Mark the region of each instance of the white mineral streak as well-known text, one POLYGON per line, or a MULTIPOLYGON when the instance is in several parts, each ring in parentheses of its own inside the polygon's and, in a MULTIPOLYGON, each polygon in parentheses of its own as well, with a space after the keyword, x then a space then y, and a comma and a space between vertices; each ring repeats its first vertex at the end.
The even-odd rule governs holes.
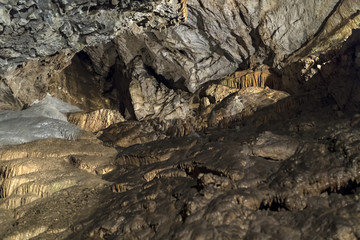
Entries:
POLYGON ((67 122, 66 115, 67 113, 81 111, 80 109, 55 98, 48 94, 43 100, 34 102, 29 108, 21 111, 4 111, 0 112, 0 147, 6 145, 11 145, 24 143, 40 139, 51 138, 62 138, 71 140, 76 138, 80 131, 80 129, 74 125, 67 122))

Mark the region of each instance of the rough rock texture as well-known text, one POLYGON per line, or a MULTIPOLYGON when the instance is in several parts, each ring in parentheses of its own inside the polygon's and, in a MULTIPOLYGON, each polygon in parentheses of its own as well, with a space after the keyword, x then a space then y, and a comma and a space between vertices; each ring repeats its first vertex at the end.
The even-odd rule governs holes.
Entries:
POLYGON ((76 196, 78 194, 82 195, 110 184, 95 175, 109 172, 113 167, 110 162, 116 156, 116 151, 102 146, 100 142, 90 135, 81 135, 77 141, 71 141, 58 139, 40 140, 27 144, 2 148, 0 152, 0 206, 2 214, 0 231, 1 239, 30 239, 50 230, 59 233, 64 232, 64 225, 69 226, 78 218, 77 211, 86 210, 90 205, 86 204, 87 200, 76 196), (8 224, 18 225, 17 219, 30 217, 27 221, 37 221, 39 226, 32 226, 25 224, 21 230, 8 230, 8 224), (35 210, 31 206, 37 206, 37 202, 54 197, 54 202, 35 210), (54 213, 51 216, 47 214, 41 218, 34 217, 50 210, 54 213), (70 200, 67 189, 75 190, 72 200, 70 200), (71 205, 75 208, 64 211, 63 205, 71 205), (35 215, 30 216, 30 211, 35 215), (65 220, 62 216, 67 216, 65 220))
MULTIPOLYGON (((227 127, 232 122, 238 121, 252 115, 257 111, 275 103, 289 96, 287 93, 279 91, 254 87, 243 89, 226 88, 222 85, 213 84, 204 92, 210 94, 202 98, 208 99, 212 97, 215 99, 221 99, 222 101, 209 102, 207 106, 199 104, 190 104, 188 101, 186 106, 193 106, 191 113, 187 114, 187 119, 177 118, 179 119, 171 119, 172 113, 166 116, 169 118, 151 119, 145 121, 135 122, 131 121, 123 122, 111 126, 103 131, 100 137, 106 144, 115 145, 122 147, 127 147, 136 144, 145 143, 166 138, 180 136, 184 136, 210 127, 214 128, 218 126, 227 127), (210 92, 213 86, 217 86, 224 91, 210 92)), ((200 99, 196 95, 194 98, 200 99)))
POLYGON ((70 64, 70 60, 74 54, 68 51, 63 52, 47 58, 45 58, 40 61, 35 60, 26 62, 10 69, 7 73, 0 77, 0 83, 1 87, 0 94, 0 104, 1 110, 18 110, 31 104, 36 100, 41 99, 46 95, 48 83, 52 75, 61 71, 70 64))
POLYGON ((105 239, 114 238, 137 239, 208 239, 225 238, 252 239, 256 238, 297 239, 319 238, 326 239, 356 239, 360 237, 359 193, 360 119, 359 115, 340 116, 334 108, 316 95, 310 94, 306 98, 313 104, 285 105, 278 102, 254 113, 250 118, 261 120, 264 114, 269 117, 260 124, 247 119, 237 120, 231 129, 210 129, 185 136, 135 145, 117 150, 102 146, 100 141, 85 135, 75 142, 63 140, 43 140, 18 146, 7 147, 0 151, 1 167, 1 198, 2 214, 0 231, 2 239, 85 239, 105 239))
POLYGON ((118 111, 106 109, 101 109, 91 112, 82 112, 72 113, 68 114, 67 121, 77 126, 86 131, 95 132, 106 128, 113 124, 117 124, 116 123, 125 121, 125 120, 118 111))
POLYGON ((159 0, 137 1, 108 1, 100 0, 84 1, 80 0, 74 1, 64 1, 54 2, 49 0, 41 1, 34 0, 28 1, 5 0, 0 2, 0 81, 2 88, 0 104, 6 98, 14 98, 11 105, 4 107, 13 108, 23 104, 29 104, 40 96, 47 88, 53 69, 62 70, 69 62, 72 57, 71 52, 81 51, 85 46, 99 44, 109 41, 117 35, 121 34, 124 30, 141 31, 145 29, 160 29, 177 24, 186 18, 186 6, 183 1, 174 0, 168 1, 159 0), (26 76, 41 65, 45 65, 41 75, 38 71, 31 76, 26 76), (27 63, 23 66, 27 60, 43 60, 36 66, 27 63), (53 62, 54 58, 63 60, 53 62), (19 76, 20 72, 25 77, 19 76))
POLYGON ((1 27, 1 56, 0 69, 2 70, 9 64, 21 64, 24 60, 34 58, 44 57, 55 54, 62 49, 70 48, 76 50, 81 49, 86 45, 91 45, 104 42, 112 38, 125 29, 138 27, 141 28, 160 29, 180 21, 184 18, 179 1, 163 1, 159 0, 143 1, 103 1, 99 0, 85 1, 78 0, 69 2, 65 1, 53 2, 49 0, 41 1, 19 1, 7 0, 1 2, 1 17, 0 21, 1 27))
MULTIPOLYGON (((153 68, 157 74, 164 76, 173 85, 185 86, 189 91, 194 92, 205 82, 218 79, 233 72, 239 68, 244 69, 251 68, 260 64, 276 66, 307 44, 310 40, 314 39, 309 45, 319 53, 334 48, 350 35, 352 29, 359 28, 359 14, 357 10, 360 4, 359 0, 353 0, 306 1, 241 1, 237 0, 221 1, 208 1, 197 0, 189 2, 189 15, 186 23, 166 31, 150 33, 146 32, 142 33, 128 32, 115 39, 119 54, 124 60, 125 64, 129 65, 136 56, 141 55, 144 64, 153 68)), ((292 61, 297 61, 298 57, 292 57, 292 61)))
POLYGON ((149 117, 154 118, 158 118, 167 120, 176 118, 183 119, 187 116, 189 111, 188 104, 184 103, 189 96, 185 94, 177 93, 173 90, 167 87, 161 82, 157 81, 155 77, 150 75, 144 68, 142 61, 135 60, 132 74, 132 78, 129 85, 129 91, 135 115, 137 120, 143 120, 149 117))
POLYGON ((62 71, 55 74, 47 80, 49 81, 47 91, 54 96, 64 101, 76 106, 85 111, 92 111, 104 108, 116 107, 112 106, 110 96, 105 96, 106 86, 105 87, 106 81, 99 81, 99 77, 93 69, 85 54, 77 54, 71 59, 71 63, 62 71))
POLYGON ((0 82, 2 91, 0 97, 1 108, 14 109, 30 103, 41 96, 48 86, 48 82, 53 74, 52 68, 61 70, 69 64, 72 55, 63 58, 60 66, 52 62, 50 56, 62 55, 64 48, 71 52, 83 50, 90 56, 94 71, 102 76, 100 87, 105 82, 107 77, 112 74, 111 66, 119 67, 112 55, 117 55, 122 67, 127 68, 131 76, 131 66, 140 58, 145 66, 146 71, 151 72, 162 79, 167 87, 184 89, 194 92, 205 82, 222 78, 238 69, 244 70, 266 64, 272 67, 284 67, 312 54, 319 55, 337 47, 352 34, 352 29, 359 28, 359 14, 357 10, 360 4, 359 0, 333 0, 309 2, 305 0, 294 2, 289 0, 283 1, 206 1, 198 0, 189 2, 186 9, 186 1, 155 1, 92 1, 84 3, 80 1, 54 3, 50 1, 40 2, 21 2, 5 1, 0 3, 2 13, 0 21, 2 32, 0 39, 1 64, 3 72, 0 82), (22 66, 24 61, 40 58, 47 62, 43 70, 35 76, 27 76, 30 69, 22 66), (107 46, 112 38, 118 51, 108 51, 108 47, 97 47, 95 51, 85 46, 99 44, 107 46), (179 23, 187 18, 186 23, 174 28, 166 28, 161 31, 157 30, 179 23), (23 77, 17 77, 15 63, 19 71, 23 73, 23 77))
MULTIPOLYGON (((219 1, 159 1, 60 1, 31 1, 35 11, 42 10, 41 17, 24 24, 24 34, 32 34, 25 27, 49 21, 69 21, 74 35, 60 34, 60 41, 53 45, 51 39, 41 46, 35 45, 46 50, 40 61, 21 62, 30 57, 32 41, 27 45, 10 42, 9 26, 17 35, 30 1, 0 1, 0 22, 11 15, 10 24, 1 24, 0 44, 6 38, 6 54, 12 54, 10 45, 19 47, 20 56, 6 58, 5 69, 0 81, 0 109, 22 108, 48 91, 86 111, 68 116, 71 121, 97 134, 82 132, 76 140, 44 139, 15 146, 4 146, 0 151, 0 239, 335 239, 360 239, 360 96, 360 61, 359 0, 299 1, 219 1), (163 28, 186 18, 187 22, 175 28, 163 28), (121 115, 121 122, 107 126, 121 115), (99 46, 84 46, 103 41, 99 46), (12 69, 11 63, 22 63, 12 69), (58 53, 49 53, 57 47, 58 53), (61 10, 51 15, 53 9, 61 10), (105 27, 100 26, 107 19, 105 27)), ((58 40, 59 28, 43 30, 58 40)), ((43 36, 41 30, 37 36, 40 43, 43 36)))

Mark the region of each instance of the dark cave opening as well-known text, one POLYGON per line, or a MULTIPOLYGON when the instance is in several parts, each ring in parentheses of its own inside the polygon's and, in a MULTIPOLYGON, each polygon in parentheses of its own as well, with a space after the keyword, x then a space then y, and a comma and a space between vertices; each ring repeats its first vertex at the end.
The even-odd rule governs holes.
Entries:
POLYGON ((185 86, 184 81, 185 83, 185 79, 183 78, 179 79, 181 80, 176 81, 168 79, 162 75, 157 73, 155 69, 152 67, 148 65, 144 65, 145 70, 159 82, 165 85, 167 88, 176 90, 178 89, 189 92, 188 91, 188 90, 185 86))
POLYGON ((285 205, 284 203, 275 200, 271 200, 273 201, 267 203, 263 201, 260 206, 259 209, 260 210, 271 211, 278 212, 282 210, 289 211, 289 210, 285 205))
POLYGON ((357 193, 360 193, 360 183, 359 183, 355 180, 349 180, 345 186, 342 186, 339 188, 330 187, 322 191, 321 193, 326 193, 329 195, 333 193, 340 194, 344 196, 349 195, 353 195, 357 193))

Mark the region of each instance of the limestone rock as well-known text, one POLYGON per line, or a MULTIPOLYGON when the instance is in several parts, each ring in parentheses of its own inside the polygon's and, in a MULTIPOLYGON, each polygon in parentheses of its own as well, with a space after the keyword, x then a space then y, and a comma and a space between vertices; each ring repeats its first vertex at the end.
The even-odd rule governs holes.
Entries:
POLYGON ((299 144, 296 140, 285 136, 281 136, 273 134, 270 132, 261 133, 254 143, 251 149, 253 155, 274 160, 284 160, 292 156, 296 151, 299 144))
MULTIPOLYGON (((147 33, 127 32, 116 39, 117 48, 120 56, 127 66, 136 57, 140 55, 145 64, 152 67, 156 73, 165 77, 169 83, 185 86, 191 92, 195 92, 205 82, 221 79, 239 69, 246 69, 255 67, 262 64, 266 64, 272 67, 277 66, 308 43, 310 39, 321 37, 325 41, 333 36, 334 40, 334 46, 327 44, 328 48, 322 48, 322 42, 314 40, 310 47, 319 48, 317 55, 341 44, 346 37, 350 35, 351 30, 359 27, 357 20, 356 6, 360 4, 356 1, 347 0, 341 3, 336 0, 317 2, 299 1, 295 3, 289 0, 285 1, 260 2, 232 0, 228 1, 210 1, 206 2, 198 0, 189 2, 189 13, 187 22, 178 27, 161 32, 147 33), (347 25, 338 24, 343 18, 347 25), (331 29, 338 29, 338 33, 331 31, 331 29), (344 18, 341 17, 343 12, 344 18)), ((286 62, 296 62, 299 58, 294 56, 293 60, 286 62)), ((307 52, 311 50, 303 50, 307 52)))
MULTIPOLYGON (((52 76, 66 67, 75 53, 81 51, 85 47, 108 42, 116 36, 128 29, 132 31, 139 32, 145 29, 151 30, 162 29, 177 24, 186 18, 186 3, 175 0, 169 1, 158 0, 154 1, 109 1, 99 1, 93 0, 88 2, 76 1, 58 3, 47 0, 42 2, 32 1, 28 2, 24 1, 17 2, 13 1, 0 2, 0 77, 0 84, 2 88, 0 95, 0 108, 5 109, 14 109, 31 104, 34 100, 42 97, 47 91, 49 81, 52 76)), ((95 67, 97 71, 101 68, 95 67)))
POLYGON ((154 141, 165 139, 171 137, 176 137, 185 136, 195 132, 199 127, 196 122, 188 121, 179 119, 175 120, 160 121, 156 119, 144 121, 139 122, 137 121, 128 121, 122 122, 115 124, 104 130, 101 134, 99 138, 106 144, 112 145, 116 145, 120 147, 128 147, 137 144, 142 144, 154 141))
POLYGON ((139 59, 134 60, 134 67, 132 79, 129 86, 129 90, 135 114, 137 120, 143 120, 150 117, 153 118, 158 118, 167 120, 176 119, 185 119, 189 110, 188 103, 186 98, 190 98, 184 94, 180 94, 171 89, 168 88, 162 83, 149 74, 144 68, 142 61, 139 59))
MULTIPOLYGON (((291 158, 286 157, 282 162, 265 157, 253 156, 251 149, 251 142, 256 128, 241 131, 225 130, 209 131, 196 137, 190 136, 154 142, 122 149, 115 163, 121 167, 106 177, 115 183, 113 188, 116 195, 112 199, 107 201, 106 217, 94 224, 88 223, 86 229, 71 236, 100 236, 104 235, 129 237, 133 236, 159 238, 171 235, 177 238, 190 239, 197 237, 211 238, 215 235, 237 237, 241 239, 251 239, 258 236, 303 239, 311 236, 316 229, 322 237, 343 233, 351 237, 358 236, 358 224, 353 226, 352 222, 359 222, 357 207, 358 191, 358 182, 359 175, 351 162, 358 153, 356 149, 359 132, 350 126, 346 119, 332 119, 330 125, 335 127, 328 131, 329 119, 326 115, 317 119, 318 129, 307 135, 300 133, 295 136, 302 140, 297 143, 301 150, 294 152, 291 158), (157 232, 151 231, 149 225, 156 223, 157 232), (325 220, 319 225, 318 218, 325 220), (316 167, 312 156, 316 156, 316 167), (347 153, 340 153, 346 148, 347 153), (212 232, 215 227, 217 232, 212 232), (329 171, 334 175, 328 175, 329 171)), ((271 123, 265 127, 276 133, 264 133, 260 138, 271 139, 270 145, 274 144, 283 145, 288 140, 293 141, 291 136, 278 134, 283 130, 271 123)), ((94 217, 104 216, 104 210, 98 210, 94 217)), ((286 119, 281 126, 293 121, 296 119, 286 119)))
POLYGON ((36 100, 44 98, 46 95, 49 82, 52 75, 59 73, 71 63, 71 59, 74 55, 74 53, 68 50, 64 50, 57 54, 45 58, 40 61, 35 60, 22 63, 14 67, 9 68, 7 72, 0 77, 1 87, 0 104, 1 110, 18 110, 25 106, 25 107, 31 105, 36 100))
POLYGON ((99 138, 107 144, 116 145, 122 147, 127 147, 131 146, 135 144, 140 144, 162 139, 167 136, 160 131, 157 131, 156 125, 152 124, 152 122, 147 122, 143 121, 141 122, 129 121, 119 123, 111 126, 107 129, 103 131, 103 133, 99 138))
POLYGON ((50 1, 35 2, 37 1, 15 3, 14 1, 1 2, 2 15, 1 22, 1 45, 0 55, 2 59, 0 67, 3 72, 9 64, 18 64, 28 59, 36 59, 54 54, 58 51, 68 48, 74 50, 80 50, 87 45, 92 45, 109 40, 117 34, 127 28, 139 29, 143 28, 156 29, 160 29, 174 24, 184 18, 186 6, 178 1, 160 1, 162 0, 139 2, 120 2, 116 1, 112 2, 98 1, 93 0, 85 4, 81 1, 54 3, 50 1), (21 46, 29 46, 26 48, 21 46))
POLYGON ((85 111, 92 111, 104 108, 111 108, 111 100, 105 96, 105 81, 99 80, 98 76, 92 68, 92 66, 88 56, 84 52, 76 55, 71 59, 71 63, 62 71, 56 74, 53 74, 48 80, 47 92, 64 101, 76 106, 85 111))
MULTIPOLYGON (((265 108, 258 107, 251 116, 260 120, 263 114, 275 113, 283 115, 272 121, 264 121, 261 126, 244 124, 247 120, 242 118, 236 122, 238 128, 222 129, 208 129, 184 136, 161 139, 154 131, 165 133, 171 127, 148 121, 121 122, 115 125, 137 126, 141 131, 150 130, 148 137, 155 136, 150 142, 115 148, 104 147, 102 142, 89 133, 74 141, 60 139, 42 140, 17 146, 8 146, 0 150, 0 186, 2 197, 0 201, 1 213, 0 238, 22 238, 27 235, 40 239, 73 239, 94 238, 105 239, 110 237, 135 238, 166 238, 170 236, 178 239, 209 238, 219 237, 226 238, 252 239, 257 237, 286 239, 290 236, 295 239, 307 239, 313 237, 314 232, 327 238, 340 235, 358 239, 360 222, 358 207, 360 175, 358 169, 360 131, 357 117, 336 117, 321 95, 309 94, 298 103, 294 102, 299 96, 290 96, 276 102, 276 98, 288 95, 274 90, 258 88, 246 88, 239 91, 263 99, 265 108), (313 129, 299 128, 292 130, 291 126, 312 121, 313 129)), ((135 133, 128 141, 140 136, 135 133)))
MULTIPOLYGON (((238 91, 238 89, 234 88, 232 88, 218 84, 211 84, 203 91, 205 91, 205 95, 209 102, 215 103, 219 103, 220 102, 229 95, 238 91)), ((203 102, 204 107, 205 107, 210 104, 204 103, 203 102)))
POLYGON ((79 138, 79 140, 74 142, 59 139, 41 140, 19 146, 11 146, 2 148, 0 152, 0 166, 1 171, 0 186, 0 193, 1 197, 0 206, 3 209, 14 209, 34 201, 41 198, 47 197, 65 188, 68 188, 77 184, 103 184, 106 182, 86 174, 74 167, 82 169, 94 174, 102 174, 111 169, 111 157, 117 152, 112 149, 104 147, 93 139, 88 139, 84 136, 79 138), (84 160, 78 165, 75 164, 74 160, 79 158, 84 160), (102 157, 103 160, 94 161, 93 157, 102 157))
POLYGON ((268 87, 274 89, 279 89, 281 80, 279 76, 269 70, 269 67, 263 66, 264 69, 258 70, 250 70, 238 71, 228 77, 226 77, 220 81, 220 84, 233 88, 242 89, 248 87, 259 87, 263 88, 268 87))
POLYGON ((69 122, 77 126, 86 131, 95 132, 106 128, 113 124, 115 124, 119 122, 125 121, 125 120, 119 112, 115 110, 104 109, 100 109, 95 111, 86 113, 82 112, 72 113, 68 114, 67 119, 69 122))
POLYGON ((212 109, 208 117, 208 125, 214 127, 220 124, 226 127, 228 123, 232 121, 238 121, 252 115, 257 111, 276 103, 276 102, 289 96, 286 92, 274 90, 268 88, 264 89, 257 87, 250 87, 241 90, 231 95, 230 95, 212 109))
MULTIPOLYGON (((101 76, 100 82, 104 83, 113 70, 116 57, 123 62, 125 68, 130 69, 135 58, 140 58, 147 68, 151 68, 153 73, 163 77, 163 82, 168 88, 183 89, 194 92, 206 82, 221 79, 237 70, 254 69, 264 64, 281 69, 295 62, 311 53, 317 56, 326 52, 340 47, 351 34, 353 29, 359 28, 358 14, 356 8, 358 1, 347 0, 343 1, 331 0, 313 3, 303 0, 295 4, 291 1, 255 3, 248 1, 233 0, 224 2, 220 1, 175 1, 167 2, 158 0, 139 3, 112 2, 107 4, 100 2, 92 1, 83 6, 79 2, 59 4, 47 3, 35 5, 21 3, 15 6, 11 2, 1 3, 4 14, 2 20, 3 31, 1 39, 2 45, 1 52, 3 56, 0 62, 7 73, 3 73, 0 81, 3 86, 0 97, 4 109, 13 109, 21 107, 42 96, 46 91, 49 79, 45 77, 55 74, 51 69, 62 69, 68 65, 74 52, 84 50, 91 58, 93 70, 101 76), (47 61, 41 74, 29 77, 29 69, 21 67, 25 61, 40 59, 47 61), (59 52, 61 57, 64 50, 71 56, 65 56, 60 65, 50 60, 59 52), (187 15, 187 22, 176 27, 162 31, 156 31, 183 21, 187 15), (117 51, 109 51, 109 41, 114 38, 117 51), (21 42, 16 45, 18 36, 26 42, 27 48, 23 50, 21 42), (85 46, 101 44, 96 51, 85 46), (18 72, 24 72, 22 76, 15 77, 18 72), (108 56, 101 60, 98 56, 108 56), (15 64, 20 68, 17 72, 15 64)), ((240 77, 243 85, 253 86, 258 84, 275 85, 270 87, 278 88, 277 81, 265 80, 266 76, 260 76, 256 73, 240 77)), ((61 94, 52 87, 52 91, 61 94)), ((33 63, 32 68, 39 67, 33 63)))
MULTIPOLYGON (((359 66, 359 31, 353 30, 358 27, 358 0, 300 1, 195 1, 95 1, 51 2, 19 1, 13 9, 14 1, 0 0, 0 31, 10 37, 8 27, 25 27, 42 22, 68 20, 71 28, 55 29, 53 34, 64 33, 56 47, 73 49, 50 56, 45 51, 44 60, 51 60, 42 73, 35 71, 41 62, 26 63, 11 70, 7 61, 15 63, 24 61, 32 44, 19 44, 19 50, 0 47, 0 55, 10 57, 0 61, 7 69, 0 82, 1 107, 11 108, 20 107, 49 90, 69 101, 84 107, 86 113, 71 114, 72 119, 92 129, 99 129, 108 125, 93 117, 109 120, 120 112, 127 119, 94 133, 81 131, 75 140, 43 139, 15 146, 2 146, 0 153, 0 239, 234 239, 360 239, 360 179, 359 66), (75 48, 72 43, 90 44, 105 40, 99 47, 75 48), (187 22, 174 29, 162 29, 187 18, 187 22), (35 11, 28 23, 24 16, 30 7, 35 11), (66 71, 62 71, 69 63, 74 51, 79 51, 66 71), (107 42, 118 31, 120 35, 112 43, 107 42), (38 19, 36 12, 40 9, 46 10, 38 19), (78 39, 69 38, 65 33, 74 34, 78 39), (51 11, 55 5, 59 11, 55 14, 51 11)), ((35 122, 49 131, 49 125, 37 119, 30 121, 20 114, 10 119, 7 112, 0 115, 10 121, 35 122)), ((42 112, 48 118, 66 118, 57 112, 27 108, 33 115, 42 112)), ((51 38, 41 47, 46 50, 54 42, 51 38)), ((11 127, 17 134, 21 128, 11 127)), ((41 132, 41 138, 50 136, 41 132)))

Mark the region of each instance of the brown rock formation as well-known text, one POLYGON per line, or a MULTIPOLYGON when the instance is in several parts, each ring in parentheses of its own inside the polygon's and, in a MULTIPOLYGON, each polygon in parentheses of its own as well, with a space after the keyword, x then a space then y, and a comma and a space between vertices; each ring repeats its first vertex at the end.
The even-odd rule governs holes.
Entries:
POLYGON ((69 122, 80 127, 82 129, 86 131, 95 132, 99 131, 108 127, 113 124, 117 124, 116 123, 125 121, 125 120, 118 111, 106 109, 100 109, 95 111, 86 113, 82 112, 72 113, 69 114, 67 118, 69 122))
POLYGON ((51 111, 65 103, 43 104, 36 109, 28 108, 10 118, 11 111, 0 112, 0 150, 0 239, 360 239, 360 94, 360 67, 359 0, 291 1, 254 1, 246 0, 210 1, 196 0, 102 1, 22 1, 0 0, 0 110, 22 109, 49 92, 53 95, 85 111, 68 114, 68 121, 88 131, 83 131, 66 122, 65 110, 51 111), (12 146, 3 138, 36 139, 23 128, 25 122, 35 125, 37 141, 12 146), (46 138, 70 135, 72 140, 46 138), (51 135, 45 128, 55 128, 51 135), (69 126, 56 128, 56 124, 69 126))

